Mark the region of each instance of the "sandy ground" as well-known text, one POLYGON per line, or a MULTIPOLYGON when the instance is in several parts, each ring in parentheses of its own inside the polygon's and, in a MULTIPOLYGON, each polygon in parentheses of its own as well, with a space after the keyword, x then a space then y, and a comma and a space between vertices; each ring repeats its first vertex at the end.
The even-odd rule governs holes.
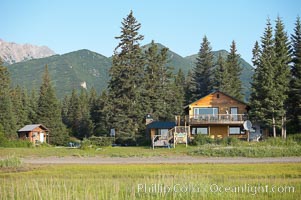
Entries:
POLYGON ((56 157, 34 158, 26 158, 22 159, 24 163, 31 164, 158 164, 163 163, 161 164, 175 163, 173 164, 180 163, 191 163, 189 164, 196 163, 235 163, 290 163, 301 162, 301 157, 293 157, 259 158, 232 157, 199 157, 184 156, 180 157, 136 157, 123 158, 119 157, 82 157, 84 158, 76 157, 56 157))

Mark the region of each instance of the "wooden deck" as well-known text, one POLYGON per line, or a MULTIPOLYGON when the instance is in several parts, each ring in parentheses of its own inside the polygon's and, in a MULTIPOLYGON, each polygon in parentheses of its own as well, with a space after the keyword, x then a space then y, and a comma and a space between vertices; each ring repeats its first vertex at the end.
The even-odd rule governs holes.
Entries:
POLYGON ((243 124, 243 123, 246 119, 246 115, 242 114, 217 114, 215 115, 199 115, 187 116, 188 120, 189 118, 189 123, 190 125, 211 124, 243 124))

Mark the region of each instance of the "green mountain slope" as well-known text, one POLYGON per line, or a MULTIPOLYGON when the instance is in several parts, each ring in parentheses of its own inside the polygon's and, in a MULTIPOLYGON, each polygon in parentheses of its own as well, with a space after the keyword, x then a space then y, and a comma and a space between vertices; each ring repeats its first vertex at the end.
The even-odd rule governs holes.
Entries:
POLYGON ((58 97, 61 98, 68 94, 70 94, 74 88, 79 89, 85 85, 89 89, 94 86, 97 91, 99 92, 106 88, 109 79, 108 72, 111 66, 111 61, 109 58, 88 50, 81 50, 61 55, 55 55, 50 57, 32 60, 7 66, 11 76, 13 86, 19 85, 28 89, 39 89, 41 84, 43 71, 46 64, 48 65, 49 70, 53 86, 55 87, 58 97))
MULTIPOLYGON (((41 84, 43 71, 47 63, 51 77, 53 86, 55 87, 58 97, 63 98, 66 94, 70 94, 73 88, 80 89, 82 83, 86 83, 87 89, 89 89, 94 86, 99 93, 104 89, 106 89, 109 78, 109 70, 112 64, 112 58, 108 58, 100 54, 87 50, 81 50, 61 55, 55 55, 50 57, 26 61, 7 66, 11 75, 11 77, 13 86, 19 85, 28 89, 36 89, 38 90, 41 84)), ((174 68, 174 74, 181 68, 185 74, 195 66, 197 54, 187 57, 183 57, 174 52, 169 50, 168 53, 168 65, 174 68)), ((240 59, 241 65, 243 69, 241 77, 243 82, 244 90, 247 100, 250 93, 250 86, 251 78, 254 72, 254 70, 252 66, 242 59, 240 59)), ((213 52, 215 60, 217 58, 219 51, 225 58, 228 54, 228 51, 223 50, 213 52)), ((165 47, 164 45, 157 43, 160 50, 165 47)), ((143 46, 143 49, 147 49, 151 44, 143 46)))

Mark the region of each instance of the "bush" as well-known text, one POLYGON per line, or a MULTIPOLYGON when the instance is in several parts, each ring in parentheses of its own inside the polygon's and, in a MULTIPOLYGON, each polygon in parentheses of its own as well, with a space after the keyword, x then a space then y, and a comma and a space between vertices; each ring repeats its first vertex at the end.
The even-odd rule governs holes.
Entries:
POLYGON ((87 149, 91 148, 92 147, 91 142, 89 139, 84 138, 82 142, 81 143, 80 149, 86 150, 87 149))
POLYGON ((110 137, 99 137, 93 136, 88 139, 91 141, 91 144, 99 147, 106 146, 111 146, 113 142, 114 138, 110 137))
POLYGON ((280 137, 275 137, 277 138, 270 137, 272 138, 269 138, 263 141, 261 144, 264 144, 262 145, 267 144, 273 146, 292 146, 297 144, 298 143, 291 138, 287 138, 286 140, 280 137))
POLYGON ((214 139, 211 138, 205 135, 199 134, 195 136, 194 137, 194 138, 191 143, 193 145, 199 145, 210 144, 215 143, 214 139))
POLYGON ((0 146, 3 147, 13 148, 24 147, 32 147, 33 145, 30 141, 22 140, 10 140, 6 139, 2 140, 0 138, 0 146))
POLYGON ((290 135, 289 134, 288 139, 291 139, 299 144, 301 144, 301 133, 297 134, 290 135))
POLYGON ((227 138, 223 138, 220 142, 220 144, 227 146, 237 146, 240 142, 240 140, 238 138, 234 137, 225 137, 227 138))
POLYGON ((113 142, 114 138, 110 137, 99 137, 93 136, 88 139, 86 139, 86 138, 82 141, 81 146, 80 148, 82 149, 86 149, 96 147, 100 147, 111 146, 113 142))

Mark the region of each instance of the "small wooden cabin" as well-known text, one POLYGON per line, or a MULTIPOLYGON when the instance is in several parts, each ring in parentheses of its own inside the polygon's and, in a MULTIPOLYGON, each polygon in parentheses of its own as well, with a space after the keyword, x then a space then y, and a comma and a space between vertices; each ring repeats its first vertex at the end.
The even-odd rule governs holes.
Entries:
POLYGON ((186 106, 185 109, 189 126, 190 126, 191 136, 192 137, 197 134, 207 135, 213 138, 235 137, 240 138, 247 138, 247 134, 243 127, 243 122, 247 119, 249 107, 246 103, 242 101, 232 97, 224 93, 219 91, 215 91, 186 106))
POLYGON ((28 140, 33 143, 35 144, 38 143, 42 143, 46 142, 47 144, 47 140, 49 129, 47 129, 44 125, 40 124, 30 124, 32 125, 27 125, 22 128, 19 130, 18 131, 18 137, 21 139, 28 140))

